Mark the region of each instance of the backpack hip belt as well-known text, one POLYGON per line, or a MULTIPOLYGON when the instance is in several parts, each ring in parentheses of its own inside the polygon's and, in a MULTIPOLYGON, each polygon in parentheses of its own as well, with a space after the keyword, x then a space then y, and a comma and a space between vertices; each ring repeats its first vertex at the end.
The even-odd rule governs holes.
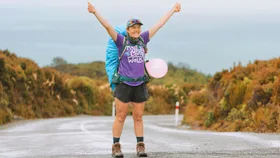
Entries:
POLYGON ((149 79, 148 75, 145 74, 144 76, 136 78, 132 78, 124 76, 117 74, 115 74, 113 78, 112 83, 116 83, 114 84, 125 82, 137 82, 142 81, 146 83, 147 83, 150 81, 150 77, 149 79))

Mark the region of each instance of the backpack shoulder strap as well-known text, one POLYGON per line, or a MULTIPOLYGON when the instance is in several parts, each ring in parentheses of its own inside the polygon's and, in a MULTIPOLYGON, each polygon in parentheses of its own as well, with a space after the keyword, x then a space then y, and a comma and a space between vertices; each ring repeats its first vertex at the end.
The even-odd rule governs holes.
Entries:
POLYGON ((123 43, 122 52, 120 56, 119 57, 118 63, 117 67, 116 72, 118 72, 120 63, 120 61, 122 58, 124 54, 127 44, 127 38, 128 37, 124 36, 123 43))
POLYGON ((144 40, 140 35, 139 39, 141 47, 142 45, 145 51, 146 54, 148 50, 147 47, 147 46, 144 42, 144 40))
MULTIPOLYGON (((144 40, 140 35, 139 40, 140 41, 142 46, 144 47, 145 53, 147 53, 147 47, 144 42, 144 40)), ((144 69, 148 77, 151 78, 146 68, 146 62, 150 62, 149 61, 150 60, 145 61, 144 65, 144 69)))
POLYGON ((145 42, 144 44, 144 40, 140 35, 139 40, 144 47, 146 47, 145 42))
POLYGON ((121 60, 125 51, 127 44, 127 38, 128 37, 124 36, 123 44, 121 56, 119 56, 119 62, 121 60))

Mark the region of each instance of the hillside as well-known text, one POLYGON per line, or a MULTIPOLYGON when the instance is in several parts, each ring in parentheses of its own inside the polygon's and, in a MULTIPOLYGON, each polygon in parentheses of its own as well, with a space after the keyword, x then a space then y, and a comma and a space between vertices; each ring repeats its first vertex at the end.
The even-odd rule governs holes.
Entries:
POLYGON ((112 97, 110 94, 108 89, 102 89, 98 83, 87 77, 77 77, 62 73, 52 68, 41 68, 34 62, 28 59, 17 57, 16 54, 12 53, 7 50, 4 51, 0 50, 0 124, 8 123, 16 119, 24 119, 45 118, 69 116, 80 114, 99 115, 109 115, 112 109, 111 105, 112 97))
MULTIPOLYGON (((178 67, 169 62, 169 70, 167 75, 161 79, 154 79, 148 86, 150 97, 145 106, 145 114, 170 114, 174 113, 174 105, 176 101, 180 101, 180 108, 184 113, 184 119, 183 123, 190 125, 195 129, 208 129, 218 131, 276 132, 280 133, 280 57, 266 61, 262 61, 258 60, 245 66, 239 65, 227 70, 221 72, 217 72, 212 78, 196 71, 185 67, 178 67)), ((12 53, 7 50, 0 51, 0 124, 4 124, 17 119, 23 119, 46 118, 70 116, 82 114, 95 115, 111 115, 113 97, 108 85, 107 78, 104 67, 104 62, 97 62, 78 64, 64 64, 53 67, 40 68, 34 61, 24 58, 17 57, 16 54, 12 53)))
MULTIPOLYGON (((17 55, 6 50, 0 52, 0 124, 4 124, 19 119, 48 118, 70 116, 82 114, 95 115, 111 115, 113 98, 108 83, 103 62, 97 62, 77 64, 69 64, 62 59, 57 58, 53 64, 49 67, 40 68, 35 62, 26 58, 17 57, 17 55)), ((172 64, 169 64, 170 70, 165 78, 152 81, 148 86, 150 94, 150 98, 147 103, 145 109, 145 114, 170 114, 174 112, 174 105, 176 101, 180 101, 183 106, 188 101, 188 92, 201 89, 209 77, 203 74, 187 68, 178 68, 172 64)))
POLYGON ((199 91, 195 91, 191 94, 184 117, 184 123, 191 125, 193 128, 214 130, 221 131, 231 131, 276 132, 280 133, 280 57, 266 61, 262 61, 258 60, 245 66, 239 65, 234 67, 229 70, 225 70, 221 72, 217 72, 209 82, 206 88, 199 91))

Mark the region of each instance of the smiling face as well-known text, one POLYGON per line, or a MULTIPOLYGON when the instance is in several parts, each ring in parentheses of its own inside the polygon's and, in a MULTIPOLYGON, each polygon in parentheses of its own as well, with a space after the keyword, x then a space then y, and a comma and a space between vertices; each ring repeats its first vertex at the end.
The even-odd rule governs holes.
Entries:
POLYGON ((135 24, 131 26, 126 29, 126 30, 130 37, 135 38, 139 38, 141 33, 141 25, 139 24, 135 24))

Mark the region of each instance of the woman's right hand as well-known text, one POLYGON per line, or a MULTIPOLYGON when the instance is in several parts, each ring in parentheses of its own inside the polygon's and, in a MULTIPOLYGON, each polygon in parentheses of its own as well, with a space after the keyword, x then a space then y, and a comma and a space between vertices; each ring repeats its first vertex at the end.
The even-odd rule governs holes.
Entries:
POLYGON ((117 39, 117 33, 113 27, 109 24, 110 23, 106 21, 108 20, 106 20, 98 13, 93 5, 89 2, 88 3, 88 11, 89 13, 93 13, 98 20, 107 31, 108 33, 115 42, 117 39))
POLYGON ((89 2, 88 3, 88 12, 91 13, 95 14, 96 12, 96 10, 94 6, 89 2))

